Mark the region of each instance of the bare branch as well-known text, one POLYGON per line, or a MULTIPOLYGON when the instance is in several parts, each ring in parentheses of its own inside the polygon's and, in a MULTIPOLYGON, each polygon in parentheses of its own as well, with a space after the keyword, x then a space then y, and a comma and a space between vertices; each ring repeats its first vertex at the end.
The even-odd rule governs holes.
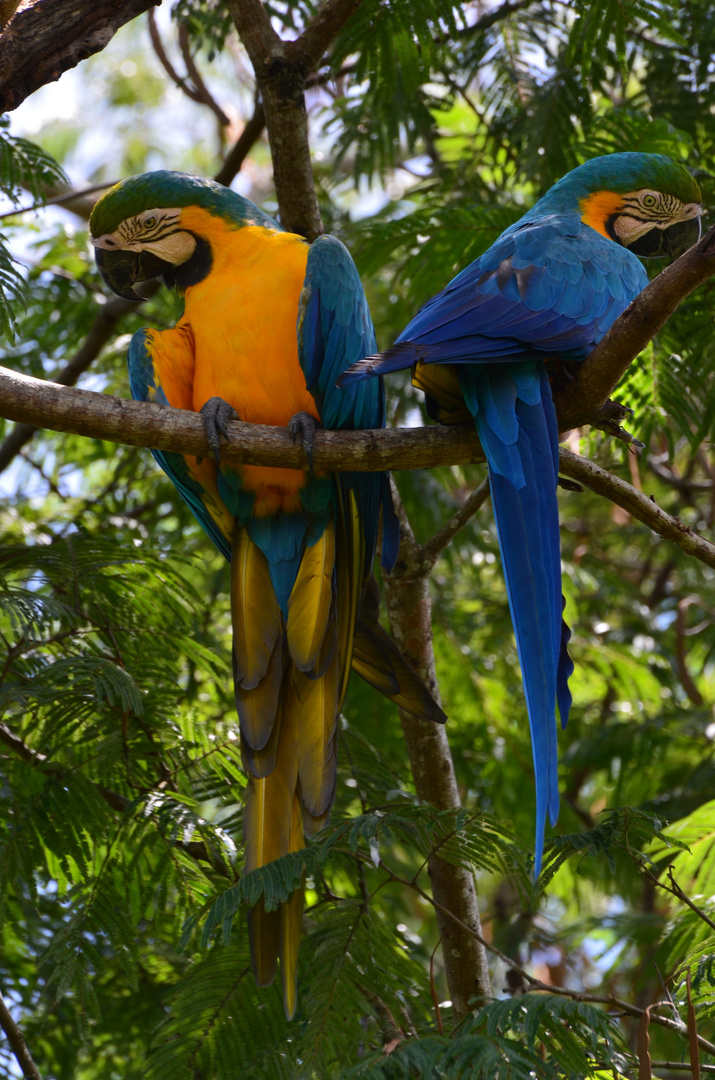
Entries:
POLYGON ((315 15, 297 41, 291 45, 293 50, 301 53, 309 70, 316 68, 320 63, 325 53, 348 20, 359 8, 362 0, 324 0, 315 15))
MULTIPOLYGON (((114 442, 207 457, 211 454, 200 417, 194 412, 127 400, 43 381, 0 367, 0 416, 19 422, 0 448, 0 469, 4 468, 39 426, 114 442)), ((485 460, 474 428, 467 426, 352 431, 316 431, 314 461, 315 469, 365 471, 430 468, 436 466, 485 460)), ((660 508, 653 499, 592 462, 561 447, 559 470, 622 507, 657 533, 707 565, 715 568, 715 545, 660 508)), ((221 451, 227 462, 304 469, 307 464, 302 448, 294 444, 287 429, 231 421, 231 440, 221 451)), ((440 551, 486 499, 487 489, 483 484, 445 527, 421 550, 422 572, 428 572, 440 551)), ((88 350, 68 364, 60 378, 76 377, 88 364, 88 350)), ((130 303, 118 300, 107 304, 125 305, 130 303)))
POLYGON ((235 144, 226 156, 221 168, 214 178, 217 182, 228 186, 241 169, 243 163, 253 147, 260 137, 265 125, 265 114, 262 102, 256 102, 253 114, 246 124, 241 134, 235 144))
POLYGON ((0 214, 0 220, 43 209, 47 206, 58 205, 71 210, 86 220, 96 200, 88 200, 88 196, 107 189, 115 184, 117 180, 113 180, 104 183, 92 185, 79 189, 70 188, 56 195, 24 207, 20 207, 0 214))
POLYGON ((38 88, 52 81, 87 57, 103 50, 119 28, 156 4, 161 0, 105 0, 100 4, 93 0, 42 0, 27 0, 22 9, 16 12, 0 37, 0 113, 13 110, 38 88))
POLYGON ((653 499, 626 482, 603 469, 594 463, 561 447, 560 451, 559 470, 620 506, 663 538, 675 543, 685 551, 710 567, 715 568, 715 545, 695 532, 677 518, 673 517, 659 507, 653 499))
POLYGON ((178 37, 182 56, 186 65, 188 74, 193 81, 197 96, 196 100, 210 108, 216 117, 220 126, 225 127, 229 126, 230 121, 208 89, 191 53, 188 32, 185 24, 179 25, 178 37))
POLYGON ((179 26, 179 41, 182 54, 187 67, 188 76, 193 80, 194 85, 189 84, 186 78, 179 75, 167 54, 160 35, 154 11, 149 11, 148 16, 149 33, 154 52, 168 76, 181 91, 192 101, 209 107, 222 127, 228 126, 230 121, 208 90, 197 68, 189 49, 188 33, 185 26, 179 26))
MULTIPOLYGON (((0 368, 0 415, 16 421, 130 445, 146 446, 204 457, 211 454, 198 413, 118 398, 90 391, 64 387, 0 368)), ((316 432, 314 458, 315 469, 349 469, 355 471, 373 471, 391 467, 408 468, 425 468, 446 460, 457 462, 483 459, 476 433, 471 426, 456 429, 436 428, 340 432, 321 430, 316 432), (402 449, 398 456, 393 450, 398 446, 402 449)), ((303 449, 294 443, 287 429, 231 421, 229 428, 232 438, 222 449, 222 458, 231 462, 270 465, 278 467, 307 468, 303 449)))
POLYGON ((40 1074, 26 1045, 23 1033, 14 1020, 0 992, 0 1026, 5 1033, 12 1052, 22 1072, 22 1076, 28 1080, 41 1080, 40 1074))
POLYGON ((151 10, 148 14, 149 35, 154 52, 165 72, 176 86, 191 100, 200 104, 200 96, 195 88, 187 84, 186 79, 181 77, 173 65, 164 47, 156 20, 155 12, 151 10))
MULTIPOLYGON (((464 924, 453 911, 443 907, 444 916, 461 927, 465 932, 476 938, 485 949, 515 971, 523 979, 525 986, 524 992, 547 992, 558 996, 567 997, 579 1002, 605 1004, 618 1011, 637 1018, 642 1018, 646 1011, 611 994, 592 994, 543 982, 530 974, 515 960, 505 954, 478 932, 464 924)), ((422 888, 413 880, 409 880, 394 873, 382 860, 379 867, 386 872, 392 881, 414 891, 437 910, 441 907, 438 901, 422 888)), ((650 1022, 666 1028, 688 1038, 688 1031, 684 1022, 669 1019, 651 1011, 650 1022)), ((715 1045, 697 1034, 697 1042, 700 1048, 715 1056, 715 1045)), ((651 1005, 648 1009, 652 1010, 657 1006, 651 1005)))

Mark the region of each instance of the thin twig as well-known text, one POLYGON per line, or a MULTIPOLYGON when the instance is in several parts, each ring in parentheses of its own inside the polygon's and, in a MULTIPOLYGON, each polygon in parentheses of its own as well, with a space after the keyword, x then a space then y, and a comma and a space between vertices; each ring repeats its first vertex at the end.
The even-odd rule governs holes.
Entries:
POLYGON ((197 96, 196 100, 210 108, 216 117, 221 127, 226 127, 230 126, 230 120, 208 89, 190 51, 189 36, 186 24, 180 24, 178 34, 178 39, 183 58, 187 68, 188 75, 192 78, 197 96))
POLYGON ((36 202, 28 206, 18 208, 0 214, 0 220, 35 211, 53 205, 60 205, 109 188, 115 185, 117 181, 113 180, 104 183, 91 185, 80 189, 72 189, 56 196, 36 202))
MULTIPOLYGON (((546 983, 533 977, 516 961, 505 954, 494 945, 460 920, 450 911, 439 904, 415 882, 404 878, 396 874, 381 859, 380 866, 388 875, 391 881, 413 890, 437 910, 441 910, 445 915, 478 940, 486 949, 519 974, 528 985, 524 992, 542 991, 570 998, 576 1001, 588 1003, 604 1004, 634 1017, 642 1018, 647 1011, 611 995, 600 995, 585 993, 546 983)), ((682 1021, 678 1022, 651 1012, 650 1022, 668 1028, 687 1038, 687 1027, 682 1021)), ((700 1048, 715 1057, 715 1045, 698 1034, 697 1041, 700 1048)), ((651 1011, 656 1006, 648 1006, 651 1011)))
POLYGON ((489 496, 490 487, 488 476, 470 494, 462 506, 443 527, 439 532, 423 545, 423 551, 433 565, 439 555, 455 536, 481 508, 489 496))

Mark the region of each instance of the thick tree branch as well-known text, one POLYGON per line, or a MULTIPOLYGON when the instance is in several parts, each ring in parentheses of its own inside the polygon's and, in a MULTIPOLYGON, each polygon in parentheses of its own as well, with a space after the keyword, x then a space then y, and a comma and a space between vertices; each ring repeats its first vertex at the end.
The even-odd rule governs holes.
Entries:
POLYGON ((296 232, 312 241, 323 231, 313 180, 304 92, 306 77, 319 65, 323 55, 361 0, 324 0, 300 37, 293 41, 283 41, 274 30, 262 0, 228 0, 228 6, 240 37, 249 55, 265 107, 266 121, 272 154, 274 178, 282 225, 289 231, 296 232))
MULTIPOLYGON (((193 412, 117 398, 95 392, 64 387, 0 368, 0 415, 19 422, 121 443, 175 451, 205 457, 211 454, 199 415, 193 412)), ((316 469, 334 468, 371 471, 392 467, 407 468, 426 468, 447 461, 454 463, 484 459, 475 431, 469 426, 452 429, 436 427, 422 429, 382 430, 354 432, 316 431, 314 462, 316 469)), ((307 468, 303 449, 294 443, 287 429, 232 421, 228 424, 232 442, 222 445, 222 458, 229 462, 271 465, 278 467, 307 468)))
MULTIPOLYGON (((0 447, 0 470, 12 458, 16 441, 27 441, 38 426, 126 444, 207 457, 211 454, 199 414, 49 383, 0 367, 0 416, 19 422, 0 447)), ((317 471, 338 469, 360 471, 417 469, 484 461, 484 455, 475 432, 470 426, 385 429, 362 431, 316 431, 313 459, 317 471)), ((619 505, 651 529, 707 565, 715 567, 715 545, 660 508, 652 498, 592 462, 561 447, 560 471, 619 505)), ((302 448, 294 443, 286 428, 229 422, 231 442, 222 447, 222 458, 228 462, 295 468, 308 466, 302 448)), ((481 485, 440 532, 421 551, 421 572, 428 574, 441 550, 485 501, 489 487, 481 485)))
POLYGON ((598 418, 600 408, 607 400, 631 362, 645 347, 685 298, 701 284, 715 274, 715 226, 701 240, 655 278, 622 314, 580 367, 572 383, 563 391, 554 396, 561 430, 575 427, 598 418))
MULTIPOLYGON (((490 994, 490 978, 481 933, 481 925, 474 877, 468 870, 432 855, 427 865, 442 944, 450 996, 456 1014, 462 1016, 469 1012, 472 998, 483 1002, 490 994)), ((385 577, 385 591, 391 630, 401 651, 421 677, 439 703, 432 638, 432 611, 429 576, 435 558, 417 543, 396 489, 393 484, 393 496, 400 523, 400 551, 393 572, 385 577)), ((442 810, 459 808, 461 804, 447 734, 444 726, 421 720, 399 710, 401 724, 417 794, 420 800, 442 810)))
POLYGON ((261 0, 228 0, 228 6, 239 34, 251 61, 264 105, 269 139, 272 155, 274 180, 283 228, 312 240, 323 232, 323 227, 315 195, 310 154, 304 87, 309 70, 302 58, 288 48, 296 43, 283 42, 275 32, 261 0))
POLYGON ((22 1076, 27 1080, 41 1080, 40 1074, 26 1045, 23 1033, 14 1020, 0 992, 0 1026, 5 1033, 11 1050, 22 1072, 22 1076))
POLYGON ((12 111, 33 92, 42 86, 59 78, 61 74, 92 54, 102 51, 117 31, 125 24, 157 4, 161 0, 104 0, 100 5, 94 0, 28 0, 24 7, 15 13, 0 37, 0 112, 12 111))

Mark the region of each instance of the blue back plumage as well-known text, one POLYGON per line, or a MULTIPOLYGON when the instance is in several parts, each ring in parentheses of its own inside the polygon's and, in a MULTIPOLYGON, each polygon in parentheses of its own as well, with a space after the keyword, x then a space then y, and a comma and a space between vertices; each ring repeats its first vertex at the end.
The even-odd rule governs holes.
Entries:
MULTIPOLYGON (((336 384, 339 377, 353 364, 375 351, 376 343, 371 317, 360 279, 349 252, 336 237, 321 236, 311 245, 297 322, 299 359, 305 375, 307 388, 315 398, 324 428, 336 429, 380 428, 385 426, 384 386, 381 379, 354 384, 345 389, 339 389, 336 384)), ((344 481, 355 491, 365 525, 367 542, 366 561, 371 565, 376 541, 380 507, 383 506, 383 541, 382 564, 389 570, 395 563, 399 542, 399 529, 393 507, 386 473, 344 473, 344 481)))

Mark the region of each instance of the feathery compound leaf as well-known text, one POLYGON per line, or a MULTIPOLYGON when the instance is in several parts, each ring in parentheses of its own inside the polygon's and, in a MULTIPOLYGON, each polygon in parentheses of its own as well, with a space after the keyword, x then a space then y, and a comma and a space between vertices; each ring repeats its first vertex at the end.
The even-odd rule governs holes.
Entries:
POLYGON ((686 845, 679 839, 664 832, 665 823, 652 815, 633 807, 620 807, 605 812, 605 820, 591 830, 552 838, 547 843, 544 868, 539 880, 540 887, 546 888, 560 867, 574 855, 579 854, 582 858, 604 856, 611 871, 615 869, 614 852, 619 849, 624 849, 639 860, 646 861, 649 857, 641 853, 641 849, 655 837, 662 841, 666 847, 687 850, 686 845))
POLYGON ((54 158, 39 146, 21 137, 11 135, 8 130, 10 120, 6 117, 0 117, 0 191, 14 202, 18 202, 22 187, 29 189, 38 201, 43 198, 43 186, 57 183, 69 185, 69 181, 64 171, 54 158))
POLYGON ((271 1059, 279 1048, 289 1027, 285 1019, 280 988, 277 980, 268 990, 257 990, 253 979, 247 941, 225 948, 217 947, 203 960, 191 965, 167 998, 168 1017, 156 1032, 145 1075, 147 1080, 195 1080, 199 1075, 218 1080, 235 1080, 240 1077, 291 1075, 271 1066, 271 1059))
POLYGON ((431 1037, 402 1041, 388 1057, 375 1053, 347 1073, 348 1077, 369 1080, 407 1080, 415 1075, 442 1080, 531 1080, 535 1075, 541 1080, 584 1080, 596 1063, 623 1067, 625 1047, 615 1022, 592 1007, 550 994, 535 996, 528 995, 490 1003, 465 1021, 452 1039, 431 1037))

